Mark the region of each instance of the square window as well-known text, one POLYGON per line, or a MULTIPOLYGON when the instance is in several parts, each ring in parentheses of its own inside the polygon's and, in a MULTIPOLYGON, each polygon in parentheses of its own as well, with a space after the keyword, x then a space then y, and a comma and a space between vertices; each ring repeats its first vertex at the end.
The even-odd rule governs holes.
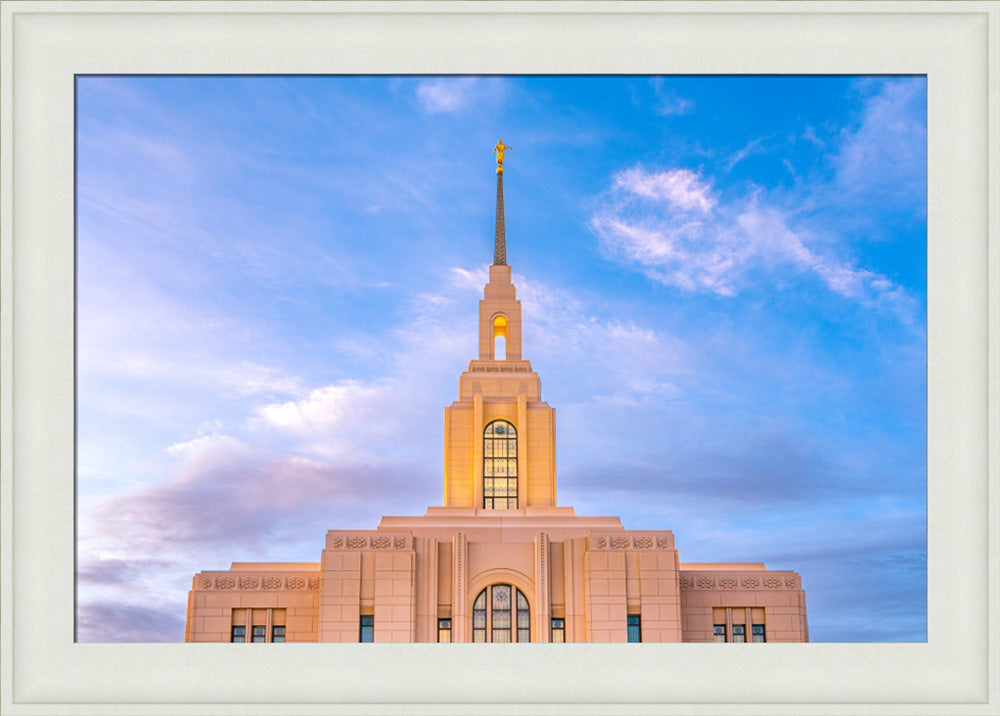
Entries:
POLYGON ((452 631, 451 620, 450 618, 443 618, 438 620, 438 643, 449 643, 452 641, 451 636, 452 631))
POLYGON ((281 643, 285 642, 285 626, 272 626, 272 642, 277 643, 281 643))
POLYGON ((628 642, 631 643, 637 643, 641 642, 641 620, 639 615, 628 615, 627 620, 628 642))
POLYGON ((252 626, 252 643, 262 643, 266 642, 266 626, 252 626))
POLYGON ((762 624, 753 624, 752 627, 752 641, 755 643, 765 643, 765 626, 762 624))
POLYGON ((565 620, 561 618, 553 618, 551 623, 552 633, 552 643, 565 643, 565 620))
POLYGON ((717 643, 724 643, 727 641, 726 636, 726 625, 722 624, 715 624, 714 627, 714 641, 717 643))
POLYGON ((746 633, 744 625, 733 625, 733 643, 746 643, 746 633))
POLYGON ((374 642, 374 616, 363 616, 360 617, 360 643, 369 643, 374 642))
POLYGON ((245 643, 246 639, 246 626, 232 626, 231 641, 233 643, 245 643))

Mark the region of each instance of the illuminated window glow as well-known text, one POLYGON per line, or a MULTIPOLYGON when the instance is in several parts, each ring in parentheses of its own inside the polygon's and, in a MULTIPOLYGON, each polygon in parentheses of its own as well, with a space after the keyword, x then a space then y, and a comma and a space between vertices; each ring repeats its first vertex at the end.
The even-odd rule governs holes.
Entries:
POLYGON ((515 641, 523 643, 530 642, 530 607, 528 601, 522 592, 508 584, 496 584, 482 590, 475 600, 473 606, 473 643, 508 643, 515 641), (489 592, 490 609, 487 609, 487 592, 489 592))
POLYGON ((507 320, 505 316, 501 315, 496 315, 493 320, 494 360, 504 360, 506 356, 507 324, 507 320))
POLYGON ((483 470, 484 482, 484 509, 516 509, 518 495, 517 474, 517 434, 513 425, 505 420, 495 420, 488 424, 484 432, 483 470))

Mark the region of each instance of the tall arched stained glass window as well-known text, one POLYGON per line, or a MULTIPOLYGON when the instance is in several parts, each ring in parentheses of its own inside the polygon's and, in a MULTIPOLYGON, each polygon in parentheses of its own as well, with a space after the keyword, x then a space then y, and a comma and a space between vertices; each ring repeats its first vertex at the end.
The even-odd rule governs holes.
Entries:
POLYGON ((508 584, 496 584, 483 589, 474 601, 473 608, 473 642, 481 643, 488 642, 496 643, 523 642, 530 642, 530 607, 528 601, 522 592, 508 584))
POLYGON ((517 509, 517 434, 513 425, 505 420, 494 420, 487 425, 484 431, 483 471, 484 481, 484 509, 517 509))

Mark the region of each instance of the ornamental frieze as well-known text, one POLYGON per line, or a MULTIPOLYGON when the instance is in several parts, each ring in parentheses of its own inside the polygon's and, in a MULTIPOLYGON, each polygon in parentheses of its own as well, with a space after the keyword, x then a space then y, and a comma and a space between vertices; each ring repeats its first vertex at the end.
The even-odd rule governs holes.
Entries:
POLYGON ((614 534, 610 535, 592 535, 589 541, 589 549, 594 550, 651 550, 656 549, 661 550, 672 549, 672 544, 669 535, 642 534, 638 535, 622 534, 614 534))
POLYGON ((724 574, 720 575, 700 574, 693 575, 689 574, 680 575, 679 583, 681 590, 693 590, 697 589, 710 590, 716 589, 733 590, 772 590, 779 589, 796 590, 801 588, 798 576, 794 575, 767 574, 761 575, 740 575, 724 574))
POLYGON ((333 549, 366 550, 385 550, 390 549, 403 550, 412 548, 412 541, 408 534, 391 534, 380 533, 376 534, 343 534, 329 535, 327 539, 327 547, 333 549))
MULTIPOLYGON (((303 576, 263 575, 242 575, 238 577, 230 575, 221 575, 217 576, 202 576, 198 582, 200 590, 231 591, 256 591, 305 590, 307 586, 307 578, 303 576)), ((319 590, 319 577, 308 578, 308 589, 319 590)))

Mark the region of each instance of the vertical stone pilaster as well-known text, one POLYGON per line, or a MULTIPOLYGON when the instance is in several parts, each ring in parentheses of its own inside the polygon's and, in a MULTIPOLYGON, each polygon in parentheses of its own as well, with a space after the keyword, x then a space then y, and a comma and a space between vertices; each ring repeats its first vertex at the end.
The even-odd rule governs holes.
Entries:
POLYGON ((470 640, 466 622, 467 568, 467 554, 468 548, 466 534, 458 531, 453 538, 453 560, 454 588, 452 602, 452 638, 454 642, 464 643, 470 640))
POLYGON ((416 614, 416 641, 421 643, 436 642, 437 638, 438 568, 438 541, 434 538, 415 537, 414 544, 416 557, 415 572, 416 614))
POLYGON ((474 495, 474 507, 478 509, 482 508, 484 496, 483 475, 483 434, 484 428, 483 405, 483 395, 478 391, 473 398, 473 461, 474 495))
POLYGON ((539 531, 534 540, 534 557, 536 596, 536 641, 546 643, 550 641, 551 631, 551 599, 550 576, 550 552, 548 534, 539 531))
POLYGON ((551 505, 557 505, 557 473, 556 450, 556 411, 553 409, 551 413, 551 437, 550 441, 551 447, 550 459, 551 491, 551 505))
POLYGON ((452 504, 450 492, 451 488, 451 451, 450 447, 451 435, 451 412, 447 407, 444 411, 444 488, 443 505, 448 506, 452 504))
POLYGON ((529 485, 529 459, 528 452, 529 448, 527 408, 526 403, 526 393, 520 392, 517 398, 517 449, 518 489, 518 508, 528 507, 529 485))
POLYGON ((564 540, 563 546, 564 560, 564 583, 566 642, 586 642, 588 634, 584 584, 585 573, 584 556, 586 552, 586 538, 571 538, 564 540))

